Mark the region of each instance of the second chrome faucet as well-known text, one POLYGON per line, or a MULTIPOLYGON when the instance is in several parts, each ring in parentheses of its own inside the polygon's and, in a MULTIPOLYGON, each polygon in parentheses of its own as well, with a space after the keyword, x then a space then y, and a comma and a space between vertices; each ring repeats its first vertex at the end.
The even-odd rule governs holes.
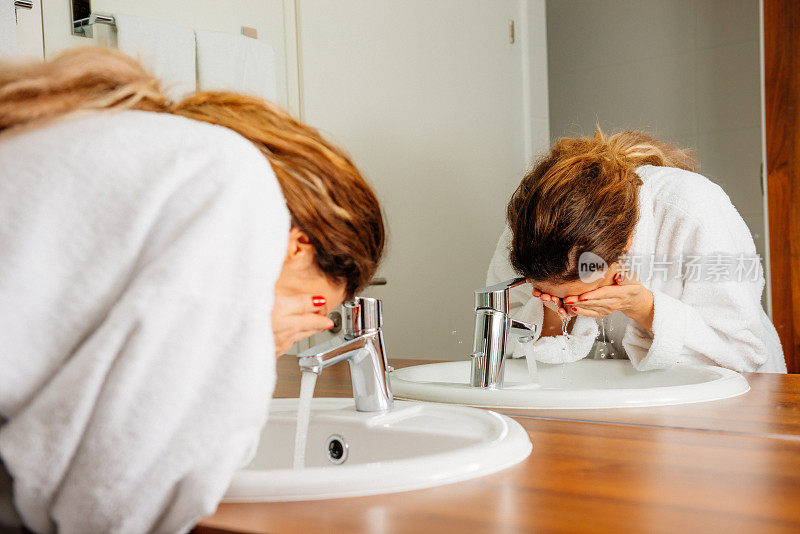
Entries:
POLYGON ((470 382, 470 386, 484 388, 502 388, 504 381, 504 363, 509 337, 530 338, 536 334, 538 326, 513 319, 509 316, 509 290, 527 282, 525 278, 516 278, 490 286, 475 290, 475 325, 470 382))

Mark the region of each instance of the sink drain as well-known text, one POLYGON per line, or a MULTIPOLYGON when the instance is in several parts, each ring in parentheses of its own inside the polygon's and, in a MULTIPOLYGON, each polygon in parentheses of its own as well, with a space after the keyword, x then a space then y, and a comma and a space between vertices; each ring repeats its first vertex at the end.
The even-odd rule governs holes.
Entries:
POLYGON ((327 438, 326 447, 326 453, 330 462, 334 464, 341 464, 347 461, 349 445, 341 435, 335 434, 327 438))

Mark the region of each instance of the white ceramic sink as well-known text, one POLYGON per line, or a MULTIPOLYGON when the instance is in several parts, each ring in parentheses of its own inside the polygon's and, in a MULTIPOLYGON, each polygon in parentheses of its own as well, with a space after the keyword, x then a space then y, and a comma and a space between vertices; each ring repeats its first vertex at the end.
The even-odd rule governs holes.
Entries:
POLYGON ((277 399, 272 401, 268 423, 262 433, 262 439, 255 456, 249 465, 235 475, 224 500, 228 502, 259 502, 307 500, 370 495, 410 490, 446 484, 486 475, 514 465, 528 456, 532 448, 528 435, 518 423, 502 414, 466 407, 398 401, 390 412, 383 414, 355 412, 353 399, 315 398, 312 403, 305 468, 297 470, 291 469, 298 399, 277 399), (342 443, 347 443, 346 460, 338 465, 331 461, 328 443, 333 435, 336 440, 331 445, 335 456, 343 450, 342 443))
POLYGON ((743 394, 750 389, 744 376, 730 370, 711 366, 677 366, 669 369, 640 372, 634 369, 628 360, 594 360, 588 359, 566 364, 538 364, 538 384, 532 383, 525 359, 510 359, 505 361, 505 386, 498 390, 469 387, 470 361, 456 361, 408 367, 392 371, 391 380, 394 396, 411 399, 486 407, 528 409, 581 409, 670 405, 718 400, 743 394))

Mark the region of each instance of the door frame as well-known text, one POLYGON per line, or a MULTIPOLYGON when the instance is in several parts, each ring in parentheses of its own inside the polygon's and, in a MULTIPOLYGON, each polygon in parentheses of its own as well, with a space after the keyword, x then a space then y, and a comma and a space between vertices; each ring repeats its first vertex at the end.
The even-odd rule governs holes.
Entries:
POLYGON ((800 304, 800 203, 800 56, 796 52, 800 47, 800 3, 795 0, 762 0, 763 46, 765 170, 768 240, 768 260, 772 319, 780 338, 789 373, 800 373, 800 310, 795 311, 795 303, 800 304))

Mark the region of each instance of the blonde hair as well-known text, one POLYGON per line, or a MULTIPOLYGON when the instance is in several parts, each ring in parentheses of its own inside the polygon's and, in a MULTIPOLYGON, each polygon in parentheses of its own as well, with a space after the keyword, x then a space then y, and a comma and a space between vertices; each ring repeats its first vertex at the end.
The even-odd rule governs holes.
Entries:
POLYGON ((256 97, 226 92, 198 92, 179 102, 171 102, 162 90, 160 81, 147 72, 137 61, 117 51, 92 47, 69 50, 48 62, 0 63, 0 133, 25 126, 32 127, 81 112, 122 110, 129 109, 168 113, 223 126, 235 131, 255 145, 270 162, 284 195, 294 225, 306 233, 314 247, 318 267, 334 281, 344 284, 349 296, 365 286, 374 274, 383 253, 385 233, 382 211, 376 196, 346 153, 322 137, 317 130, 296 120, 275 104, 256 97))
POLYGON ((593 252, 610 264, 616 262, 625 254, 638 219, 638 190, 642 182, 635 170, 644 164, 695 171, 698 167, 692 151, 681 149, 655 139, 642 131, 624 131, 609 136, 598 127, 593 137, 560 138, 522 180, 507 206, 507 221, 512 232, 510 258, 512 266, 522 275, 532 280, 562 283, 579 279, 577 260, 582 252, 593 252))

